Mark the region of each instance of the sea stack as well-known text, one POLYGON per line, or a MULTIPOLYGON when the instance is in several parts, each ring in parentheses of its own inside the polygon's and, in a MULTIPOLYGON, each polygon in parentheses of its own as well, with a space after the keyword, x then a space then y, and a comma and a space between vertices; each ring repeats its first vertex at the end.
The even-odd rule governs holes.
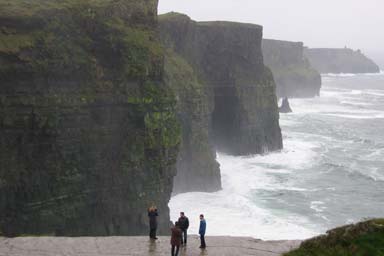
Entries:
POLYGON ((292 111, 292 109, 291 108, 287 97, 284 97, 282 101, 282 105, 279 108, 279 112, 282 113, 291 113, 292 111))

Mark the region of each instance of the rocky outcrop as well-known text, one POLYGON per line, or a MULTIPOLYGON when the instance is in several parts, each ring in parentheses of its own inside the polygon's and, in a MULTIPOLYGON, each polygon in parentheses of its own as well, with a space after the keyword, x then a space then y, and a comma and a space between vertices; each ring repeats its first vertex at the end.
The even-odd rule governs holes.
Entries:
POLYGON ((305 53, 310 62, 313 67, 321 73, 376 73, 380 72, 380 68, 370 59, 368 58, 359 50, 354 51, 354 50, 347 48, 334 49, 328 48, 310 48, 306 49, 305 53))
POLYGON ((282 104, 279 108, 279 112, 282 113, 291 113, 292 111, 292 109, 291 108, 287 97, 285 97, 284 99, 283 97, 282 104))
POLYGON ((48 1, 37 0, 26 4, 22 1, 0 2, 0 233, 8 236, 24 234, 65 235, 75 236, 86 235, 122 235, 147 234, 146 208, 153 203, 159 207, 160 230, 168 231, 169 215, 168 203, 171 193, 180 136, 180 128, 177 121, 174 96, 163 81, 163 51, 157 39, 157 0, 79 1, 48 1))
POLYGON ((226 22, 194 22, 187 16, 175 13, 161 15, 159 19, 161 35, 164 43, 179 55, 185 59, 194 70, 207 92, 209 104, 212 104, 209 136, 212 140, 217 150, 236 155, 242 155, 265 152, 280 149, 282 145, 281 133, 278 121, 279 117, 275 93, 275 86, 272 74, 269 69, 264 66, 261 49, 262 27, 257 25, 226 22))
POLYGON ((307 59, 304 55, 304 50, 303 43, 299 42, 292 42, 267 39, 263 39, 262 47, 263 51, 265 65, 271 69, 276 83, 276 93, 279 98, 286 97, 293 98, 314 97, 319 95, 321 86, 321 75, 312 67, 307 59))

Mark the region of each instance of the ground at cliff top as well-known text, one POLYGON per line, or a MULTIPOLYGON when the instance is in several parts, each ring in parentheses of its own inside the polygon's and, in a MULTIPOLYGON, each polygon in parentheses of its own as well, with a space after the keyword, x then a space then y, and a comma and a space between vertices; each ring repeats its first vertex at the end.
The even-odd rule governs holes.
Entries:
MULTIPOLYGON (((0 238, 0 255, 15 256, 76 256, 80 255, 89 256, 118 256, 122 255, 139 256, 155 256, 170 255, 170 237, 160 237, 155 241, 151 241, 146 237, 88 237, 76 238, 38 237, 21 237, 12 239, 4 238, 0 238)), ((220 256, 252 255, 259 256, 277 256, 299 246, 300 241, 262 241, 251 238, 231 237, 206 237, 207 248, 204 250, 199 249, 199 237, 190 235, 187 247, 182 247, 179 255, 184 256, 201 256, 199 255, 220 256)))

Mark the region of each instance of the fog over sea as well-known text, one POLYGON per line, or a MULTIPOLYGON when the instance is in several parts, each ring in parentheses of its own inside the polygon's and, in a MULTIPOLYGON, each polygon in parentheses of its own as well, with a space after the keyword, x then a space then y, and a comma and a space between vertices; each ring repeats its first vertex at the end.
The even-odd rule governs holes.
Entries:
POLYGON ((207 235, 246 236, 269 240, 290 239, 303 239, 322 233, 331 228, 345 224, 362 220, 367 217, 384 217, 384 73, 378 74, 354 75, 350 74, 338 75, 324 75, 321 97, 310 99, 291 99, 290 103, 294 113, 280 115, 280 121, 284 142, 284 149, 280 152, 272 153, 262 156, 234 157, 218 153, 218 159, 221 165, 223 190, 215 193, 187 193, 178 195, 172 198, 169 204, 171 211, 171 219, 176 221, 180 211, 185 211, 191 222, 190 234, 196 234, 198 229, 198 214, 205 213, 207 222, 207 235))

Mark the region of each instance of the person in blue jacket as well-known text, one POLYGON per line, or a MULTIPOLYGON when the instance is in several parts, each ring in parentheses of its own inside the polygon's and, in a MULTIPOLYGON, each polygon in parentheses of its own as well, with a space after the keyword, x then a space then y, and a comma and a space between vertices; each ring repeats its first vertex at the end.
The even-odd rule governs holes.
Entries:
POLYGON ((204 215, 202 214, 200 214, 200 221, 199 232, 201 244, 200 248, 204 249, 205 248, 206 248, 205 238, 206 226, 206 220, 205 222, 204 215))

